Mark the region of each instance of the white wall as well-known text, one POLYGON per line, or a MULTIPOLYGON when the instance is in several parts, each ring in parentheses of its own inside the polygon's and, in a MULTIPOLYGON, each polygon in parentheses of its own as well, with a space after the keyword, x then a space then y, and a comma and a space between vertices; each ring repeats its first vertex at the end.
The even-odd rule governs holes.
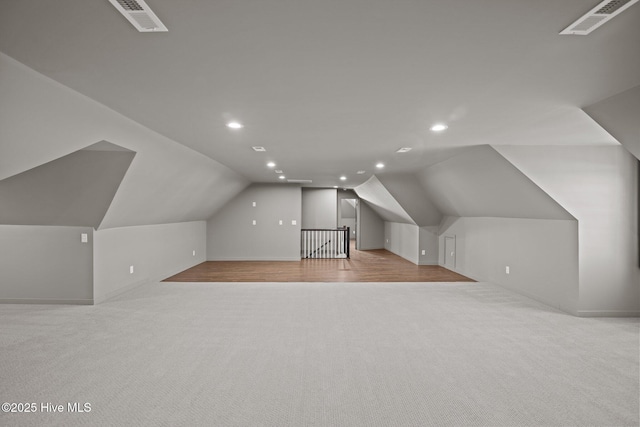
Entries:
POLYGON ((233 199, 212 217, 207 221, 207 260, 300 260, 301 200, 301 188, 295 185, 279 184, 253 184, 233 199), (252 225, 252 220, 256 220, 256 225, 252 225), (279 225, 279 220, 283 220, 283 225, 279 225), (293 220, 297 221, 295 225, 291 225, 293 220))
POLYGON ((302 188, 302 229, 335 229, 337 226, 337 215, 338 211, 337 202, 337 189, 302 188))
POLYGON ((507 218, 459 218, 447 217, 443 223, 440 232, 440 264, 444 266, 444 236, 456 237, 456 258, 454 271, 476 280, 491 282, 572 314, 577 314, 578 302, 578 263, 577 222, 573 220, 550 220, 507 218), (510 267, 510 274, 506 274, 506 266, 510 267))
POLYGON ((0 225, 0 289, 0 303, 45 303, 92 304, 93 300, 93 229, 84 227, 40 226, 22 226, 0 225), (87 233, 88 243, 81 243, 81 233, 87 233))
POLYGON ((94 300, 98 303, 147 282, 162 280, 206 260, 206 221, 196 221, 183 223, 116 228, 97 231, 94 235, 94 300), (134 273, 130 274, 130 265, 134 265, 134 273))
POLYGON ((495 148, 575 217, 579 224, 579 261, 580 297, 578 314, 585 316, 610 315, 640 315, 640 269, 638 265, 638 168, 636 159, 622 147, 525 147, 507 146, 495 148))

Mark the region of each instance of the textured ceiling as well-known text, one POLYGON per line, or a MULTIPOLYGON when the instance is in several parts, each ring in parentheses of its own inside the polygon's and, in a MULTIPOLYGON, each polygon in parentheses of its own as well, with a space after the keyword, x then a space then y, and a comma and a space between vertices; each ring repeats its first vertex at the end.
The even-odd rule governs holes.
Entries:
POLYGON ((150 6, 169 29, 169 33, 139 33, 105 0, 1 0, 0 5, 0 50, 30 67, 168 137, 225 164, 255 182, 278 182, 276 174, 264 165, 273 159, 289 178, 313 180, 313 186, 355 187, 373 175, 376 161, 386 162, 385 172, 403 172, 436 163, 457 147, 481 144, 568 145, 618 144, 580 109, 640 84, 640 6, 636 5, 588 36, 561 36, 557 33, 597 3, 580 0, 389 1, 373 0, 312 1, 260 0, 193 1, 147 0, 150 6), (434 121, 447 121, 450 130, 437 136, 427 129, 434 121), (231 132, 224 124, 230 117, 242 121, 246 128, 231 132), (414 149, 403 156, 394 151, 406 146, 414 149), (257 145, 266 147, 266 154, 250 150, 257 145), (344 182, 337 180, 343 173, 348 179, 344 182))

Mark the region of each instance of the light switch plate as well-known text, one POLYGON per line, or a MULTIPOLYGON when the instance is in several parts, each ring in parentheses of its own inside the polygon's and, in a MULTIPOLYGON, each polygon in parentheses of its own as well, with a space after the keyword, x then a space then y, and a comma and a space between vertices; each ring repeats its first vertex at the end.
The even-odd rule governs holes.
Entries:
POLYGON ((253 226, 257 225, 257 221, 255 220, 254 220, 252 221, 252 225, 255 225, 253 226))
POLYGON ((291 225, 297 225, 297 221, 296 220, 292 220, 291 223, 291 225))
POLYGON ((83 243, 87 243, 88 241, 88 234, 86 233, 81 233, 81 242, 83 243))

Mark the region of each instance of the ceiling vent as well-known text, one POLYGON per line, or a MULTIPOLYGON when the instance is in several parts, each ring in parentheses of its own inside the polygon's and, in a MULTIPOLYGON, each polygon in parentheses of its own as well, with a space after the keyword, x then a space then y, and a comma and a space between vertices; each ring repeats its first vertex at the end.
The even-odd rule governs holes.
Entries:
POLYGON ((587 35, 599 27, 637 2, 639 0, 604 0, 564 30, 559 33, 562 35, 587 35))
POLYGON ((120 13, 140 32, 167 32, 168 30, 146 3, 142 0, 109 0, 120 13))

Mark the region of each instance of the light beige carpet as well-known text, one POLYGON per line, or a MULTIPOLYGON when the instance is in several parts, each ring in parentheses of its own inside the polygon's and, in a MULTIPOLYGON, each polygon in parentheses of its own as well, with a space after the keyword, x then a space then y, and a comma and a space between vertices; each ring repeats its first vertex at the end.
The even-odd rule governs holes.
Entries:
POLYGON ((36 413, 0 413, 0 425, 17 426, 145 426, 519 426, 639 426, 639 319, 588 319, 569 316, 487 283, 440 284, 436 283, 226 284, 157 283, 146 285, 99 306, 0 305, 0 402, 37 403, 36 413), (68 403, 90 403, 91 412, 68 413, 68 403), (42 413, 42 403, 64 404, 65 413, 42 413))

